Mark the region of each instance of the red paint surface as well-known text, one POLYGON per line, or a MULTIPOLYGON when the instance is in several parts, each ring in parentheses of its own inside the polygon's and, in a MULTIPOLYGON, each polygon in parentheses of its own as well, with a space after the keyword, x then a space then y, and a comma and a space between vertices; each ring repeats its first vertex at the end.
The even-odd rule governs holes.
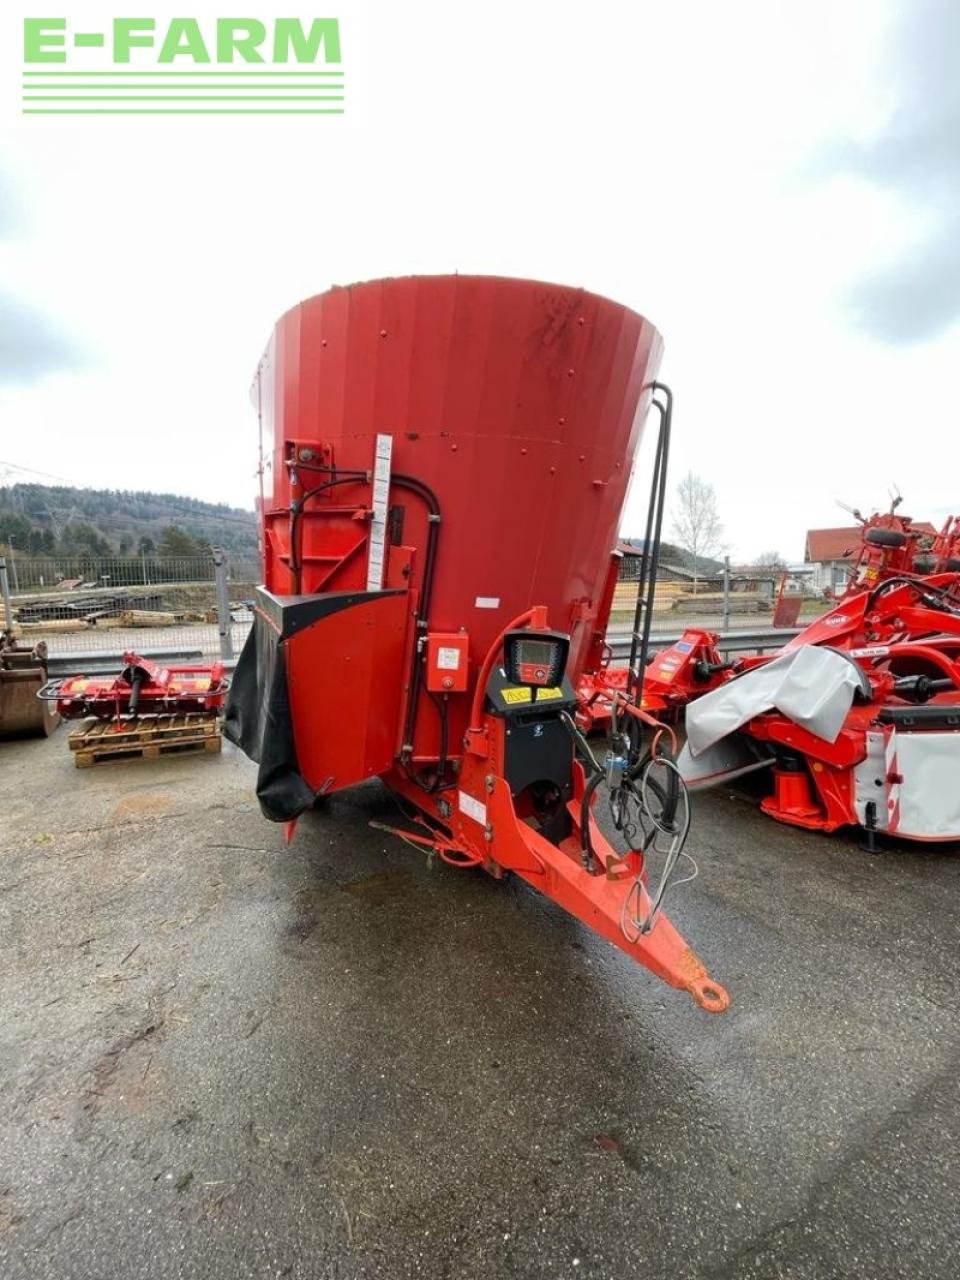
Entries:
POLYGON ((374 598, 351 609, 332 614, 285 641, 288 683, 293 713, 295 743, 303 777, 315 791, 334 791, 384 773, 391 766, 396 746, 396 732, 404 680, 404 638, 407 626, 407 604, 405 596, 392 594, 374 598))

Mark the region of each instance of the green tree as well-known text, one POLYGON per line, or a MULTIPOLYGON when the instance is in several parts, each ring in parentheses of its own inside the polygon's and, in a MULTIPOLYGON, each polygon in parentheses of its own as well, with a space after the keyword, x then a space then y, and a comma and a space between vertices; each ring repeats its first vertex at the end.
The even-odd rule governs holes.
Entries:
POLYGON ((12 537, 17 548, 22 550, 26 548, 31 530, 31 523, 21 516, 8 512, 0 514, 0 544, 9 545, 12 537))
POLYGON ((162 557, 197 557, 203 555, 203 549, 198 542, 184 530, 176 525, 169 525, 163 529, 157 553, 162 557))
POLYGON ((92 556, 103 557, 111 555, 111 547, 108 541, 91 525, 82 521, 66 525, 61 541, 63 549, 69 552, 85 554, 92 556))

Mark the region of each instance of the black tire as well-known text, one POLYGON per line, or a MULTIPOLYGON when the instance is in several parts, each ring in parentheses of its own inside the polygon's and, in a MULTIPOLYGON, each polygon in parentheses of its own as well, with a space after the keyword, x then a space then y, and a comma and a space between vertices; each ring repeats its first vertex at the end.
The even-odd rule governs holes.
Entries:
POLYGON ((923 575, 930 574, 935 571, 937 563, 936 557, 927 555, 919 555, 914 558, 913 563, 913 572, 923 575))
POLYGON ((946 560, 944 571, 949 572, 960 572, 960 558, 955 557, 951 557, 946 560))
POLYGON ((865 531, 864 539, 867 543, 877 546, 896 548, 902 547, 907 542, 906 535, 897 530, 881 528, 872 528, 865 531))

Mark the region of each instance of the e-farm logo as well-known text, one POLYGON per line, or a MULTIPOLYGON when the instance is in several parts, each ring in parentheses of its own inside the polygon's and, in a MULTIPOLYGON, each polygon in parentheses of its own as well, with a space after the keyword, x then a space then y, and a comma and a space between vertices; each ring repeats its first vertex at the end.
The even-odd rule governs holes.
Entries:
POLYGON ((210 20, 179 18, 163 21, 146 17, 115 17, 100 30, 73 30, 66 18, 24 18, 23 113, 28 115, 161 114, 279 114, 344 115, 346 99, 339 18, 274 18, 269 21, 226 17, 210 20))

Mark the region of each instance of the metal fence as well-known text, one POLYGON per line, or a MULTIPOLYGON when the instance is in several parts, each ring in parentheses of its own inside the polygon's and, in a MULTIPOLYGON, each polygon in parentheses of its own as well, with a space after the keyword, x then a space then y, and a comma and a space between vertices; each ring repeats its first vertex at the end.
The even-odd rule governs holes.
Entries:
MULTIPOLYGON (((658 582, 651 624, 651 634, 675 635, 690 626, 724 632, 739 630, 753 631, 774 627, 775 602, 752 592, 702 590, 695 594, 687 590, 669 591, 674 584, 658 582)), ((608 639, 617 639, 631 632, 635 615, 637 584, 635 578, 621 579, 616 586, 609 624, 608 639)), ((800 605, 798 625, 803 626, 824 613, 833 604, 823 599, 805 598, 800 605)))
MULTIPOLYGON (((10 615, 21 640, 43 639, 53 659, 65 659, 73 655, 119 654, 126 650, 192 652, 204 658, 238 654, 252 623, 251 604, 260 575, 259 561, 231 557, 219 550, 209 556, 185 558, 19 558, 5 561, 10 615)), ((660 593, 659 587, 650 631, 658 648, 690 626, 743 637, 743 647, 752 647, 757 632, 777 636, 770 603, 734 593, 697 595, 660 593)), ((629 650, 638 583, 628 578, 617 585, 607 637, 617 656, 629 650)), ((829 607, 826 601, 805 601, 799 624, 804 625, 829 607)))
POLYGON ((83 590, 175 584, 212 582, 216 573, 212 555, 185 557, 162 557, 150 555, 118 557, 104 557, 83 554, 71 556, 30 557, 10 555, 6 558, 11 587, 14 593, 56 594, 68 590, 83 590))
POLYGON ((246 557, 234 559, 217 549, 211 555, 199 557, 128 557, 122 558, 74 557, 6 558, 3 570, 14 628, 21 641, 44 639, 52 657, 110 651, 167 649, 198 652, 201 656, 232 656, 239 652, 252 621, 251 600, 261 576, 259 562, 246 557))

